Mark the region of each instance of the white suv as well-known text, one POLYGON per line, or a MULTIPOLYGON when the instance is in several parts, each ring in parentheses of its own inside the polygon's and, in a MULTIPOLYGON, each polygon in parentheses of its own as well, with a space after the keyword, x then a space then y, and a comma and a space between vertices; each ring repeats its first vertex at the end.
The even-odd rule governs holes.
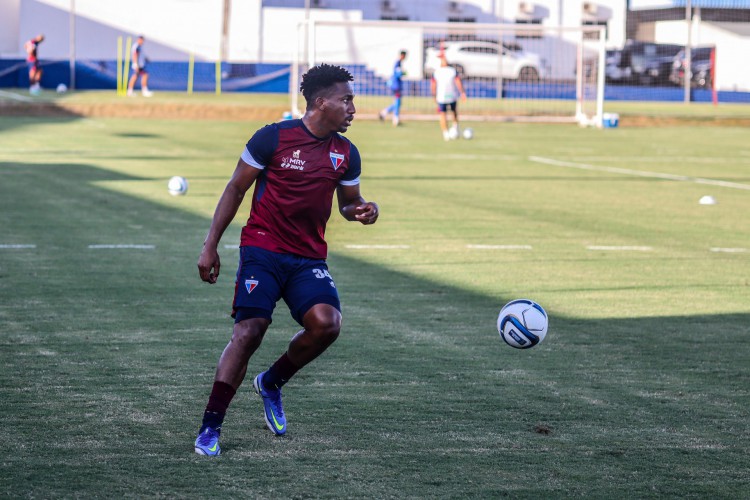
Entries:
MULTIPOLYGON (((542 59, 536 54, 523 51, 520 47, 504 44, 503 49, 502 62, 498 56, 499 44, 494 42, 476 41, 453 41, 443 43, 445 57, 449 65, 455 68, 461 77, 497 78, 501 73, 503 79, 511 79, 529 82, 537 82, 545 76, 542 59)), ((440 47, 428 47, 425 53, 425 75, 428 79, 440 65, 440 47)))

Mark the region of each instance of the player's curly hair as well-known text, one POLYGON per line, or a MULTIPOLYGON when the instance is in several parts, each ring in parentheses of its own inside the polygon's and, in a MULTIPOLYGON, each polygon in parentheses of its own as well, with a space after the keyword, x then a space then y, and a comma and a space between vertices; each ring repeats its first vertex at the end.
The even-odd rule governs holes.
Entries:
POLYGON ((323 63, 312 68, 303 75, 300 89, 307 103, 308 107, 315 101, 315 99, 323 94, 333 85, 340 82, 348 82, 353 81, 353 77, 349 71, 342 67, 323 63))

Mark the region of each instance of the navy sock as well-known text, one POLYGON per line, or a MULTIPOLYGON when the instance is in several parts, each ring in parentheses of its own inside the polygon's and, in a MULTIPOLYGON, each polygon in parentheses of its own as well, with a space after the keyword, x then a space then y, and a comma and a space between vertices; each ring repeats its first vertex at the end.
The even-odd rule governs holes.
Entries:
POLYGON ((293 364, 285 352, 265 373, 262 380, 263 387, 278 390, 301 368, 293 364))
POLYGON ((205 410, 202 423, 199 434, 203 432, 209 426, 220 434, 223 421, 225 417, 225 413, 221 413, 208 411, 205 410))
POLYGON ((203 421, 201 432, 207 427, 211 427, 220 432, 221 427, 228 407, 236 392, 232 386, 223 382, 215 381, 204 413, 203 421))

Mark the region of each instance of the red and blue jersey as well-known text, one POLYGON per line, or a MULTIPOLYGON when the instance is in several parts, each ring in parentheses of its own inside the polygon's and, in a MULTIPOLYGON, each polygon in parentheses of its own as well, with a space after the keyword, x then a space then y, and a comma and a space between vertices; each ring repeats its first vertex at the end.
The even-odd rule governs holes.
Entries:
POLYGON ((256 182, 249 219, 241 234, 241 245, 259 247, 273 252, 288 253, 310 258, 323 259, 327 258, 327 245, 325 241, 326 224, 331 214, 334 192, 339 185, 358 185, 361 172, 361 160, 357 148, 347 139, 335 132, 324 138, 315 137, 300 120, 288 120, 260 128, 251 138, 241 156, 244 162, 262 171, 256 182))
POLYGON ((34 63, 38 62, 38 57, 37 55, 39 42, 36 38, 30 40, 26 42, 27 56, 27 62, 34 63))

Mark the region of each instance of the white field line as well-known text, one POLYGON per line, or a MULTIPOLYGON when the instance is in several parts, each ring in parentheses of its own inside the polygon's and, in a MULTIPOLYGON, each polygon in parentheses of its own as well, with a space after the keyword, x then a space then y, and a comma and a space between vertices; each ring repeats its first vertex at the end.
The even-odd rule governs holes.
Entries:
POLYGON ((0 96, 15 100, 21 101, 24 102, 31 102, 35 100, 32 98, 5 91, 0 90, 0 96))
POLYGON ((487 250, 497 249, 498 250, 532 250, 532 245, 498 245, 476 244, 467 244, 466 248, 472 249, 487 250))
POLYGON ((686 176, 655 172, 643 171, 614 167, 608 167, 591 165, 582 163, 570 162, 535 156, 530 156, 528 159, 534 162, 555 166, 613 173, 644 177, 657 178, 669 180, 716 186, 746 190, 750 190, 750 185, 713 179, 686 176))
POLYGON ((727 248, 717 247, 713 247, 709 249, 711 252, 726 253, 744 253, 748 252, 748 249, 744 248, 727 248))
MULTIPOLYGON (((444 160, 480 160, 503 161, 516 161, 520 159, 519 156, 509 155, 475 154, 441 154, 440 158, 444 160)), ((435 154, 411 153, 385 153, 367 153, 367 159, 403 159, 426 160, 435 161, 435 154)))
POLYGON ((32 249, 36 248, 36 244, 0 244, 0 249, 32 249))
POLYGON ((351 249, 408 249, 411 247, 408 245, 361 245, 354 244, 350 245, 346 245, 345 247, 351 249))
POLYGON ((88 246, 89 249, 145 249, 149 250, 151 249, 155 249, 155 245, 131 244, 93 244, 88 246))
POLYGON ((236 245, 229 244, 225 244, 224 247, 226 249, 239 249, 239 245, 235 244, 236 245))
POLYGON ((645 252, 654 250, 649 246, 603 246, 591 245, 586 247, 587 250, 606 251, 641 251, 645 252))

